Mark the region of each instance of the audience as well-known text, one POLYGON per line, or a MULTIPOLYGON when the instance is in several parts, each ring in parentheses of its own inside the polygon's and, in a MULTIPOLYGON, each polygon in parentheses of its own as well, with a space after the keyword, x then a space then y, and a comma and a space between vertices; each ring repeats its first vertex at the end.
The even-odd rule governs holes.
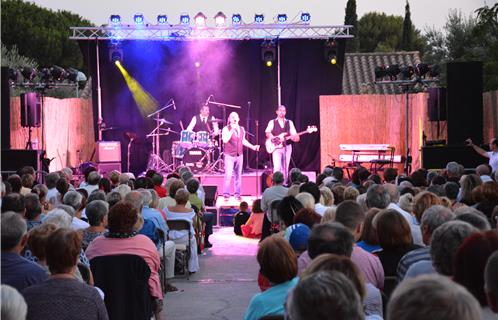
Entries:
POLYGON ((1 288, 1 319, 8 320, 25 320, 27 313, 27 305, 23 297, 16 289, 11 286, 2 283, 1 288))
POLYGON ((99 236, 103 235, 106 231, 107 223, 107 216, 109 209, 109 205, 105 201, 99 200, 95 200, 86 205, 86 212, 88 220, 90 226, 82 231, 82 247, 84 251, 92 241, 99 236))
POLYGON ((489 308, 483 308, 483 318, 487 320, 488 319, 493 319, 498 313, 498 272, 495 271, 498 270, 498 251, 495 251, 488 259, 485 269, 484 274, 484 290, 486 295, 487 301, 489 308), (491 314, 494 313, 495 315, 491 314))
POLYGON ((265 217, 264 211, 261 208, 261 199, 256 199, 253 203, 251 213, 248 219, 245 224, 241 226, 241 231, 244 237, 259 238, 261 237, 262 232, 263 220, 265 217))

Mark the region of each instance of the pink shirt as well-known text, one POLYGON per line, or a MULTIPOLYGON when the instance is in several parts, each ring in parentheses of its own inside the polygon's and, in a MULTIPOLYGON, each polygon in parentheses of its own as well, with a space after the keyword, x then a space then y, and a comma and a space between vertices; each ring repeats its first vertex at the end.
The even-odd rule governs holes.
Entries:
POLYGON ((162 300, 163 296, 158 272, 160 267, 160 258, 155 245, 147 236, 139 234, 130 238, 107 238, 103 236, 98 237, 92 241, 85 252, 85 253, 89 260, 101 256, 117 255, 122 254, 132 254, 142 257, 149 267, 151 271, 151 274, 148 283, 150 293, 152 296, 162 300))
POLYGON ((358 267, 363 273, 365 277, 365 281, 369 282, 378 288, 383 290, 384 284, 384 270, 379 258, 354 244, 351 259, 358 267))

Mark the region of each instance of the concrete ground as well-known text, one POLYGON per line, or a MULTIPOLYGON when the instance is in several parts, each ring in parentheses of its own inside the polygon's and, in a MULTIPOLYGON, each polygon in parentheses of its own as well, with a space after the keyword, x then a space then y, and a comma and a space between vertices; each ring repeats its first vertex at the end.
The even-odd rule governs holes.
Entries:
POLYGON ((184 319, 195 320, 242 319, 251 297, 256 293, 260 292, 257 283, 257 275, 259 268, 256 258, 258 240, 245 238, 237 236, 233 233, 233 227, 222 227, 216 229, 210 239, 213 247, 204 251, 199 257, 200 271, 190 276, 189 280, 182 278, 175 278, 172 282, 180 291, 166 294, 164 301, 165 319, 172 319, 179 320, 184 319))

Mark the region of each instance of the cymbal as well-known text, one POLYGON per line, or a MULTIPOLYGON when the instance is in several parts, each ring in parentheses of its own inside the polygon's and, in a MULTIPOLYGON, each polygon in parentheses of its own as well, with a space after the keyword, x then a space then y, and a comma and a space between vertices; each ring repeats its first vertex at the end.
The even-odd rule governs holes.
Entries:
POLYGON ((160 123, 165 124, 173 124, 173 123, 167 120, 162 118, 163 119, 155 119, 158 120, 160 123))

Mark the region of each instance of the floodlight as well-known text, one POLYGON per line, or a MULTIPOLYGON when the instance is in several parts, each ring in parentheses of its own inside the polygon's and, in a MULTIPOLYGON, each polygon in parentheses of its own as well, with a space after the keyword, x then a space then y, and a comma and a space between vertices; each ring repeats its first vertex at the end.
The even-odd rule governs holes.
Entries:
POLYGON ((309 23, 311 19, 311 17, 310 13, 302 13, 301 16, 301 18, 300 18, 302 22, 309 23))
POLYGON ((205 26, 207 17, 201 12, 199 12, 194 16, 194 20, 197 26, 205 26))
POLYGON ((113 24, 119 24, 121 23, 121 19, 120 15, 111 15, 110 18, 110 22, 113 24))
POLYGON ((433 78, 438 77, 440 75, 441 71, 441 69, 439 65, 434 64, 429 66, 429 76, 433 78))
POLYGON ((376 66, 374 71, 375 75, 375 77, 376 81, 381 80, 387 75, 386 73, 386 69, 384 65, 380 66, 376 66))
POLYGON ((143 14, 135 14, 133 18, 133 19, 135 23, 135 24, 139 25, 144 24, 145 19, 144 18, 143 14))
POLYGON ((180 15, 180 24, 185 25, 189 25, 190 23, 190 18, 188 14, 184 14, 180 15))
POLYGON ((274 62, 276 57, 276 53, 275 44, 271 41, 264 41, 261 46, 262 47, 261 56, 264 63, 267 67, 272 67, 273 63, 274 62))
POLYGON ((111 62, 115 62, 114 63, 123 61, 123 50, 119 48, 111 48, 109 52, 109 58, 111 62))
POLYGON ((338 57, 338 43, 334 40, 329 40, 325 42, 325 44, 324 57, 326 62, 331 64, 334 65, 337 63, 338 57))
POLYGON ((395 80, 397 79, 397 75, 401 72, 400 68, 398 64, 394 64, 386 67, 386 73, 390 78, 391 80, 395 80))
POLYGON ((158 15, 157 18, 157 23, 161 25, 166 24, 167 22, 167 16, 165 15, 158 15))
POLYGON ((242 21, 241 16, 240 14, 233 14, 232 17, 232 24, 237 25, 237 24, 241 24, 242 21))
POLYGON ((264 21, 264 15, 262 14, 255 14, 254 22, 257 23, 263 23, 264 21))
POLYGON ((402 76, 402 80, 410 80, 412 77, 414 73, 414 69, 413 66, 404 66, 400 68, 401 76, 402 76))
POLYGON ((277 17, 277 21, 280 23, 285 23, 287 20, 287 15, 285 14, 278 14, 277 17))
POLYGON ((422 77, 425 78, 425 76, 429 71, 429 67, 427 64, 423 63, 419 63, 415 65, 415 73, 418 77, 422 77))
POLYGON ((21 69, 21 73, 24 78, 24 80, 28 82, 33 80, 36 77, 37 73, 36 69, 35 69, 31 67, 24 67, 21 69))
POLYGON ((225 25, 226 19, 226 15, 222 13, 224 12, 219 11, 214 17, 216 26, 221 26, 225 25))
POLYGON ((68 75, 66 71, 61 67, 56 65, 54 65, 50 69, 53 80, 61 82, 66 79, 67 75, 68 75))

